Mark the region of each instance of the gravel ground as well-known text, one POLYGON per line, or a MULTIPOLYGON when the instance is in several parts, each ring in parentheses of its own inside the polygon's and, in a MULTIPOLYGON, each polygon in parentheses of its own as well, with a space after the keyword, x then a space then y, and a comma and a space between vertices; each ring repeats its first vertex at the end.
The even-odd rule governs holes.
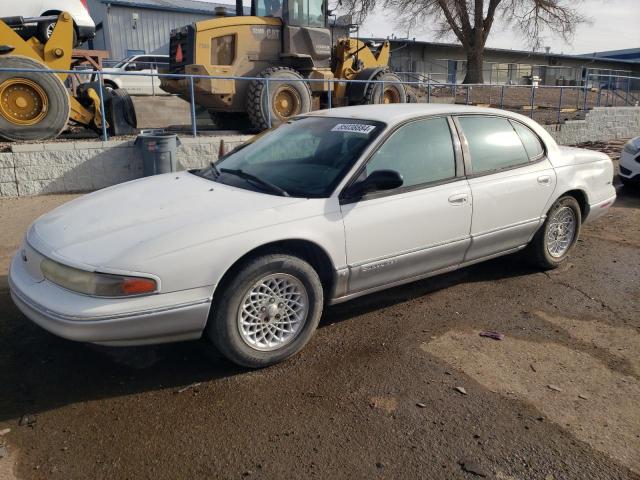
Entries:
POLYGON ((140 348, 116 349, 99 348, 58 339, 27 321, 11 303, 6 284, 7 264, 29 221, 73 196, 52 196, 0 201, 0 335, 0 445, 0 479, 151 478, 225 478, 474 479, 640 479, 640 199, 640 190, 624 189, 608 215, 586 226, 568 264, 547 274, 527 267, 522 256, 510 256, 328 308, 315 337, 299 355, 284 364, 258 371, 241 370, 209 352, 198 342, 140 348), (502 342, 478 336, 481 329, 504 333, 502 342))

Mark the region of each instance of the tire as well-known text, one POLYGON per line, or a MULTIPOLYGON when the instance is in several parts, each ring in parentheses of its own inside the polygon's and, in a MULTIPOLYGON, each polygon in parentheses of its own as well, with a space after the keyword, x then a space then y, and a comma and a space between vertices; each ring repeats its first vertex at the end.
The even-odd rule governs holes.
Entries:
POLYGON ((283 253, 273 253, 251 259, 242 264, 214 301, 205 332, 206 336, 227 359, 241 366, 252 368, 262 368, 285 360, 300 351, 311 338, 318 324, 323 308, 323 289, 318 274, 308 263, 298 257, 283 253), (261 299, 250 303, 248 295, 253 290, 253 299, 259 286, 264 280, 271 288, 278 289, 274 285, 278 282, 289 286, 288 293, 289 299, 262 293, 264 305, 261 299), (276 337, 260 336, 269 330, 274 331, 278 321, 283 322, 298 318, 298 323, 281 323, 280 326, 289 326, 294 332, 278 332, 282 337, 281 341, 276 337), (306 315, 289 313, 300 304, 306 306, 306 315), (288 309, 283 302, 288 302, 294 306, 288 309), (254 311, 260 318, 247 315, 254 311), (240 321, 252 322, 251 327, 240 321), (297 292, 301 295, 294 297, 291 292, 297 292), (249 305, 242 310, 242 305, 249 305), (244 329, 240 325, 247 325, 244 329))
POLYGON ((218 128, 228 130, 238 130, 243 131, 252 130, 253 127, 247 115, 243 113, 233 112, 223 112, 209 111, 210 118, 218 128))
MULTIPOLYGON (((545 222, 535 235, 529 246, 531 257, 535 264, 545 270, 557 268, 565 261, 576 242, 579 236, 581 225, 581 212, 580 207, 576 199, 572 196, 567 195, 562 197, 556 201, 549 211, 545 222), (563 241, 557 241, 563 237, 562 232, 556 229, 558 217, 567 219, 572 216, 573 222, 573 233, 563 241), (552 237, 556 237, 554 242, 552 237)), ((565 233, 568 225, 564 224, 563 228, 565 233)))
POLYGON ((386 83, 368 83, 362 104, 407 103, 407 95, 406 90, 400 79, 395 73, 388 71, 384 71, 375 76, 373 80, 386 83))
POLYGON ((137 118, 134 104, 130 96, 126 90, 117 88, 111 90, 111 95, 119 97, 123 99, 123 111, 125 122, 133 128, 137 128, 137 118))
POLYGON ((407 103, 419 103, 418 97, 414 89, 410 87, 409 88, 405 87, 407 103))
POLYGON ((311 112, 312 102, 312 95, 309 86, 303 81, 303 77, 296 71, 287 67, 271 67, 260 73, 259 77, 269 78, 268 96, 265 82, 258 80, 251 81, 248 89, 246 109, 251 123, 256 129, 261 130, 276 127, 296 115, 311 112), (276 99, 282 95, 283 103, 281 108, 276 107, 276 99))
MULTIPOLYGON (((18 123, 15 119, 16 115, 31 115, 27 107, 21 109, 16 103, 0 104, 0 137, 12 141, 35 141, 51 139, 56 137, 63 131, 67 124, 70 112, 70 103, 67 90, 63 83, 55 74, 34 72, 16 73, 0 72, 0 95, 3 103, 6 93, 27 87, 29 100, 36 98, 40 106, 37 110, 37 114, 22 120, 34 123, 18 123), (45 109, 45 100, 48 105, 45 109)), ((37 61, 21 56, 0 57, 0 68, 9 68, 42 70, 47 68, 37 61)))
MULTIPOLYGON (((36 31, 36 36, 41 43, 44 44, 48 41, 57 23, 56 21, 44 21, 37 24, 36 31)), ((77 47, 79 44, 76 30, 74 27, 73 32, 73 48, 77 47)))

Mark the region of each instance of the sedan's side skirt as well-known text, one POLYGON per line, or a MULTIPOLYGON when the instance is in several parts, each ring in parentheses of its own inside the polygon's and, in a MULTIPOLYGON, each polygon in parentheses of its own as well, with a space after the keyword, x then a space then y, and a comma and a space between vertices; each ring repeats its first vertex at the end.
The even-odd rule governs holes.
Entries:
MULTIPOLYGON (((361 296, 413 282, 434 276, 450 272, 462 268, 491 259, 517 252, 525 248, 527 244, 520 246, 497 253, 440 269, 407 278, 386 284, 374 287, 361 291, 349 293, 329 300, 330 305, 342 303, 356 298, 361 296)), ((334 279, 344 285, 349 282, 344 278, 349 276, 347 267, 338 271, 334 272, 334 279)))

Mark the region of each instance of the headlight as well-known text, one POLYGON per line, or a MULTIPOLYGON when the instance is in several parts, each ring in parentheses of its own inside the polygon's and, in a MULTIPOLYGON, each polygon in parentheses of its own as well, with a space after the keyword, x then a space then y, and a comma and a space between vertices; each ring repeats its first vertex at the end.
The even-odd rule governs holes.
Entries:
POLYGON ((623 150, 628 153, 632 155, 634 155, 640 151, 640 147, 630 140, 624 145, 623 150))
POLYGON ((146 294, 156 292, 157 284, 155 280, 148 278, 98 273, 78 269, 61 264, 49 259, 41 261, 41 271, 46 279, 66 289, 84 294, 107 297, 120 297, 124 296, 146 294))

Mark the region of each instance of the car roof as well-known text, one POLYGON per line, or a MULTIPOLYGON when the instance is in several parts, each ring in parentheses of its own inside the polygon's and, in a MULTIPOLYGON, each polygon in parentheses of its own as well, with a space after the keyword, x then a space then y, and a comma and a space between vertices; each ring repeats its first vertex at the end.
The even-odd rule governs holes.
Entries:
POLYGON ((348 118, 379 121, 389 124, 395 124, 417 117, 429 115, 468 114, 503 115, 519 119, 523 118, 521 115, 506 111, 494 108, 449 104, 439 104, 435 103, 431 104, 422 103, 408 104, 388 104, 366 105, 334 108, 327 110, 321 110, 312 112, 304 115, 329 117, 348 118))

